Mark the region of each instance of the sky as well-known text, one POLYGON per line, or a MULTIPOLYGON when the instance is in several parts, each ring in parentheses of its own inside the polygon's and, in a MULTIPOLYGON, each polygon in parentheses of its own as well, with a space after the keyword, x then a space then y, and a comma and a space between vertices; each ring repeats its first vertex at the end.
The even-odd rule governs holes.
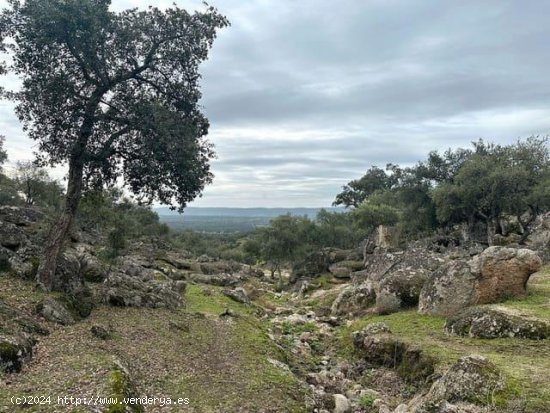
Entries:
MULTIPOLYGON (((343 185, 360 176, 372 165, 384 166, 390 162, 408 166, 424 158, 430 150, 464 147, 480 138, 499 143, 509 143, 528 136, 550 134, 550 45, 548 38, 549 1, 465 0, 459 1, 413 0, 210 0, 210 4, 218 8, 232 23, 220 33, 207 62, 202 65, 202 107, 211 123, 209 138, 215 145, 218 158, 211 162, 215 180, 191 206, 226 207, 328 207, 343 185)), ((0 102, 0 134, 6 135, 6 145, 11 162, 31 158, 34 144, 26 138, 9 102, 0 102)), ((113 0, 113 10, 147 6, 149 1, 113 0)), ((200 2, 179 0, 176 4, 189 9, 200 7, 200 2)), ((2 83, 9 86, 17 82, 12 78, 5 78, 2 83)), ((61 168, 51 173, 60 178, 66 170, 61 168)), ((155 2, 162 7, 169 6, 174 0, 155 2)))

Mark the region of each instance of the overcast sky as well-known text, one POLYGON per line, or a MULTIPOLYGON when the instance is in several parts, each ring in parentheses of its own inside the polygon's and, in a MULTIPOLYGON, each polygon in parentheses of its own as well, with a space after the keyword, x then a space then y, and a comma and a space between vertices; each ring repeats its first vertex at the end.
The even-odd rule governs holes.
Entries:
MULTIPOLYGON (((505 143, 535 134, 550 134, 550 45, 548 41, 550 2, 543 0, 490 1, 388 0, 211 0, 212 4, 228 17, 233 25, 221 32, 211 52, 210 60, 203 65, 203 107, 211 122, 210 140, 215 144, 218 158, 211 163, 216 180, 192 206, 272 207, 329 206, 343 184, 362 175, 369 166, 389 163, 411 164, 424 157, 430 150, 464 146, 479 138, 505 143)), ((0 102, 0 133, 6 135, 6 144, 11 161, 31 158, 33 144, 25 137, 9 103, 0 102)), ((113 9, 148 5, 147 1, 113 0, 113 9)), ((196 8, 199 2, 179 0, 181 7, 196 8)), ((159 3, 169 5, 172 0, 159 3)))

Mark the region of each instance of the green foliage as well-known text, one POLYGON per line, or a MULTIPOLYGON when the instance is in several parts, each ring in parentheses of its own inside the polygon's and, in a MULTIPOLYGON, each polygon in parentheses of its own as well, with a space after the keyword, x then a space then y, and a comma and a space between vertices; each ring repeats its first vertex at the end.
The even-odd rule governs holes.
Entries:
POLYGON ((358 180, 353 180, 343 187, 343 191, 337 195, 333 205, 342 205, 348 207, 357 207, 371 195, 375 192, 391 188, 393 182, 392 177, 387 175, 385 171, 376 166, 372 166, 363 177, 358 180))
POLYGON ((385 172, 375 167, 369 169, 363 178, 350 182, 336 198, 335 203, 356 207, 351 214, 359 228, 371 229, 381 224, 399 226, 402 233, 410 237, 416 237, 439 228, 447 228, 457 224, 467 224, 471 230, 481 224, 487 228, 487 241, 491 244, 494 233, 502 233, 500 223, 504 217, 514 217, 518 224, 518 228, 524 239, 529 234, 529 226, 540 213, 550 209, 550 156, 547 139, 532 137, 511 145, 498 145, 487 143, 481 140, 473 143, 473 149, 450 149, 441 154, 435 151, 428 153, 428 158, 412 167, 403 168, 393 164, 388 164, 385 172))
POLYGON ((60 210, 62 203, 63 189, 59 183, 51 178, 45 169, 38 166, 35 162, 29 161, 17 161, 13 177, 14 184, 18 192, 22 193, 26 204, 29 205, 34 205, 51 208, 54 210, 60 210))
POLYGON ((2 166, 8 158, 7 153, 4 148, 4 144, 5 138, 3 135, 0 135, 0 174, 2 171, 2 166))
POLYGON ((353 210, 351 214, 356 225, 361 228, 372 230, 379 225, 386 225, 390 226, 396 224, 400 218, 400 214, 399 210, 387 204, 377 204, 367 201, 366 201, 357 208, 353 210))
POLYGON ((312 221, 305 217, 297 217, 289 215, 283 215, 272 220, 269 226, 263 228, 259 228, 246 242, 244 248, 248 254, 271 264, 273 271, 281 271, 281 267, 285 264, 289 264, 305 256, 310 250, 316 239, 316 226, 312 221))
POLYGON ((111 0, 10 0, 1 15, 0 36, 0 49, 7 52, 12 59, 6 69, 23 80, 21 89, 17 93, 9 92, 5 96, 17 102, 16 113, 31 138, 38 142, 40 163, 53 165, 69 163, 69 187, 89 184, 98 187, 115 183, 120 176, 124 176, 124 185, 137 196, 148 201, 156 199, 165 204, 181 207, 197 196, 211 179, 208 162, 213 155, 212 147, 205 139, 209 125, 198 103, 201 96, 199 66, 207 57, 218 30, 228 25, 227 19, 211 7, 191 14, 175 5, 165 10, 153 7, 142 10, 135 8, 119 12, 110 11, 111 0))

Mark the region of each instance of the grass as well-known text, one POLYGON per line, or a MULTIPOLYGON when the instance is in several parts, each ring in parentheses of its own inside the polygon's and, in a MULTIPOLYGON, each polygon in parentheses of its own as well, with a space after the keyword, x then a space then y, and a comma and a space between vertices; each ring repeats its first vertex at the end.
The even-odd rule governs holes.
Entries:
MULTIPOLYGON (((102 306, 95 309, 90 317, 72 326, 62 327, 46 322, 52 334, 41 338, 35 349, 33 358, 19 374, 0 376, 0 413, 86 411, 80 407, 65 405, 37 406, 14 406, 9 402, 10 396, 39 395, 50 395, 55 402, 58 396, 90 397, 97 395, 107 397, 114 394, 113 362, 115 357, 129 368, 139 396, 181 398, 189 398, 189 405, 183 410, 193 412, 244 411, 305 412, 304 392, 293 375, 285 370, 270 363, 269 359, 282 358, 279 350, 267 336, 267 326, 255 316, 256 308, 239 304, 222 295, 217 287, 209 287, 212 295, 205 295, 201 286, 189 285, 186 294, 186 307, 174 310, 137 308, 121 308, 102 306), (94 325, 101 325, 114 332, 113 339, 104 341, 91 336, 90 329, 94 325), (219 318, 224 309, 231 309, 236 316, 219 318), (173 326, 186 326, 180 329, 173 326)), ((41 293, 34 291, 32 284, 7 277, 0 277, 0 297, 14 306, 31 306, 41 298, 41 293)), ((157 406, 146 406, 148 412, 182 412, 181 406, 157 406)))

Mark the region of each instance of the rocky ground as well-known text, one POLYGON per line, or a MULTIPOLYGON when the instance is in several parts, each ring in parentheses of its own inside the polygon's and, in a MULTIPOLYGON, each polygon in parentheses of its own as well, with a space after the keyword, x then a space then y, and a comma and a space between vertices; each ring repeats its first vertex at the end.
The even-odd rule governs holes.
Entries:
POLYGON ((101 261, 101 245, 85 234, 76 234, 60 264, 63 284, 56 293, 45 293, 35 289, 32 277, 41 225, 39 213, 1 209, 0 220, 5 236, 0 237, 0 371, 0 412, 183 412, 324 412, 403 413, 550 412, 550 268, 541 266, 540 253, 519 248, 458 246, 441 239, 417 244, 405 250, 378 247, 362 252, 329 250, 317 252, 288 275, 290 284, 285 289, 258 268, 189 255, 157 240, 140 240, 113 264, 101 261), (188 398, 184 405, 121 404, 124 397, 188 398), (58 397, 77 398, 112 397, 110 405, 58 404, 58 397), (22 406, 11 403, 12 396, 28 402, 22 406), (30 395, 52 399, 28 399, 30 395))

